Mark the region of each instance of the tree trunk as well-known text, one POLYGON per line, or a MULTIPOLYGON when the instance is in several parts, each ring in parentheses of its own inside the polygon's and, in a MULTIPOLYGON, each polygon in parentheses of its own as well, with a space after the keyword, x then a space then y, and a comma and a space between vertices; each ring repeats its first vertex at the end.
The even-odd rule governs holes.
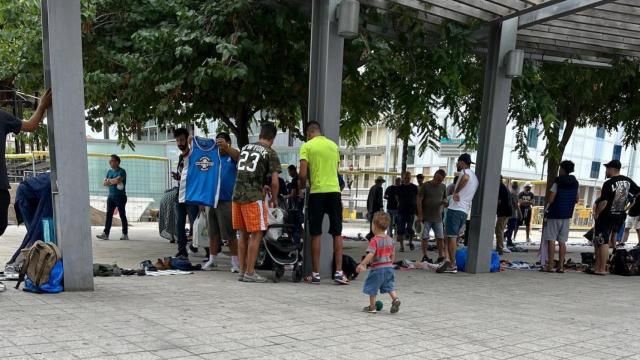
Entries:
POLYGON ((16 154, 20 153, 20 142, 18 138, 16 137, 14 140, 15 152, 16 154))
POLYGON ((238 115, 237 115, 235 120, 236 126, 235 133, 237 140, 239 149, 243 147, 249 143, 249 127, 251 115, 249 109, 242 108, 238 115))
POLYGON ((402 138, 403 143, 402 147, 402 151, 401 168, 403 174, 407 171, 407 167, 408 147, 408 137, 403 139, 402 138))
POLYGON ((560 163, 562 160, 566 146, 568 143, 574 130, 577 119, 574 117, 570 116, 566 118, 566 122, 564 131, 562 137, 558 146, 559 158, 549 157, 547 160, 547 178, 546 185, 545 198, 548 199, 549 193, 552 186, 554 182, 557 177, 560 163))
POLYGON ((110 138, 109 129, 109 125, 107 121, 105 120, 103 120, 103 136, 105 140, 108 140, 110 138))

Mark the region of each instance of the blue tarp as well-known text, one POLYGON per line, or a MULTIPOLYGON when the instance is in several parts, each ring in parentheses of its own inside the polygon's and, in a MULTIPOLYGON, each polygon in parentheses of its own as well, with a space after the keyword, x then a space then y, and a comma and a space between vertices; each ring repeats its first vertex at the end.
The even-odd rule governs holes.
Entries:
POLYGON ((9 263, 13 263, 19 255, 21 250, 30 246, 37 240, 44 240, 44 232, 43 219, 53 217, 53 209, 51 189, 51 179, 49 173, 45 173, 24 181, 20 183, 17 189, 14 204, 18 219, 22 218, 27 228, 27 233, 21 245, 14 254, 9 263))

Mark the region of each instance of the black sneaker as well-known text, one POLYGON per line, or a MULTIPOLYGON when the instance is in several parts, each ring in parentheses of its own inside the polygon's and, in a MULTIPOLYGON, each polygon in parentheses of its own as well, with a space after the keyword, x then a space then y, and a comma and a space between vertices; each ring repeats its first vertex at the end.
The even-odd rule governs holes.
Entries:
POLYGON ((457 265, 456 267, 450 266, 449 267, 449 268, 445 270, 444 269, 444 273, 449 273, 456 274, 457 272, 457 265))
POLYGON ((425 262, 432 263, 432 260, 426 255, 425 254, 422 258, 421 262, 425 262))
POLYGON ((445 261, 436 269, 436 273, 443 273, 448 271, 452 268, 450 263, 449 261, 445 261))
POLYGON ((438 257, 436 261, 437 264, 440 264, 444 262, 445 260, 445 258, 443 257, 438 257))

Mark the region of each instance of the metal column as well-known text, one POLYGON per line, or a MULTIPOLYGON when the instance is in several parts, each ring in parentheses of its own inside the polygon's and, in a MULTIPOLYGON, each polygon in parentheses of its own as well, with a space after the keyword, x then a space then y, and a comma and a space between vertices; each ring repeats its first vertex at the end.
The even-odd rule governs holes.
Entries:
POLYGON ((52 87, 53 97, 53 106, 47 113, 55 223, 56 225, 56 238, 62 252, 65 270, 64 275, 65 291, 80 291, 93 290, 92 255, 92 246, 89 216, 89 204, 88 175, 82 54, 80 0, 50 1, 42 0, 43 43, 45 78, 46 87, 52 87))
MULTIPOLYGON (((336 10, 339 0, 313 0, 312 11, 309 92, 308 111, 309 121, 318 121, 322 126, 324 135, 339 144, 339 133, 341 98, 343 55, 344 39, 337 34, 338 24, 336 17, 336 10)), ((323 225, 323 233, 321 259, 321 269, 322 276, 331 275, 331 264, 333 257, 333 248, 331 236, 327 234, 329 224, 326 216, 323 225)), ((311 246, 304 246, 304 273, 308 275, 311 271, 311 246)))
POLYGON ((515 49, 518 23, 518 18, 512 18, 494 26, 490 29, 490 34, 484 84, 484 90, 476 171, 480 184, 473 203, 471 217, 467 272, 474 273, 488 272, 493 248, 499 181, 502 166, 505 132, 505 124, 508 117, 508 109, 511 87, 511 79, 505 77, 504 60, 506 53, 515 49))

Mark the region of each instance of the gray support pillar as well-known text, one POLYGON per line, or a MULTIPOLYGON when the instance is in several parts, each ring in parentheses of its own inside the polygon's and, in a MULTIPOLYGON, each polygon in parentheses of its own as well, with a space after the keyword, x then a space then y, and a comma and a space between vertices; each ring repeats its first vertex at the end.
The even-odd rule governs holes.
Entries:
POLYGON ((53 96, 53 105, 47 114, 52 176, 52 187, 57 241, 62 251, 65 270, 64 275, 65 291, 80 291, 93 290, 92 257, 92 245, 89 218, 89 205, 88 174, 83 77, 80 0, 49 1, 42 0, 43 44, 45 75, 46 86, 52 88, 53 96))
MULTIPOLYGON (((339 131, 341 96, 343 56, 344 39, 337 34, 338 24, 336 17, 336 8, 339 2, 338 0, 313 0, 312 7, 312 21, 308 113, 309 121, 318 121, 322 126, 325 136, 339 144, 339 131)), ((327 216, 325 218, 323 227, 324 233, 322 241, 321 264, 321 272, 324 277, 331 275, 331 261, 333 257, 333 249, 331 237, 327 233, 329 225, 327 216)), ((304 246, 304 274, 311 273, 311 246, 304 246)))
POLYGON ((479 143, 476 162, 476 171, 479 181, 479 187, 474 200, 471 217, 467 272, 473 273, 488 272, 493 244, 496 215, 498 189, 502 163, 505 133, 505 124, 508 117, 508 109, 511 87, 511 79, 505 77, 504 60, 506 53, 511 50, 515 49, 517 33, 518 19, 513 18, 491 27, 485 75, 479 143))

